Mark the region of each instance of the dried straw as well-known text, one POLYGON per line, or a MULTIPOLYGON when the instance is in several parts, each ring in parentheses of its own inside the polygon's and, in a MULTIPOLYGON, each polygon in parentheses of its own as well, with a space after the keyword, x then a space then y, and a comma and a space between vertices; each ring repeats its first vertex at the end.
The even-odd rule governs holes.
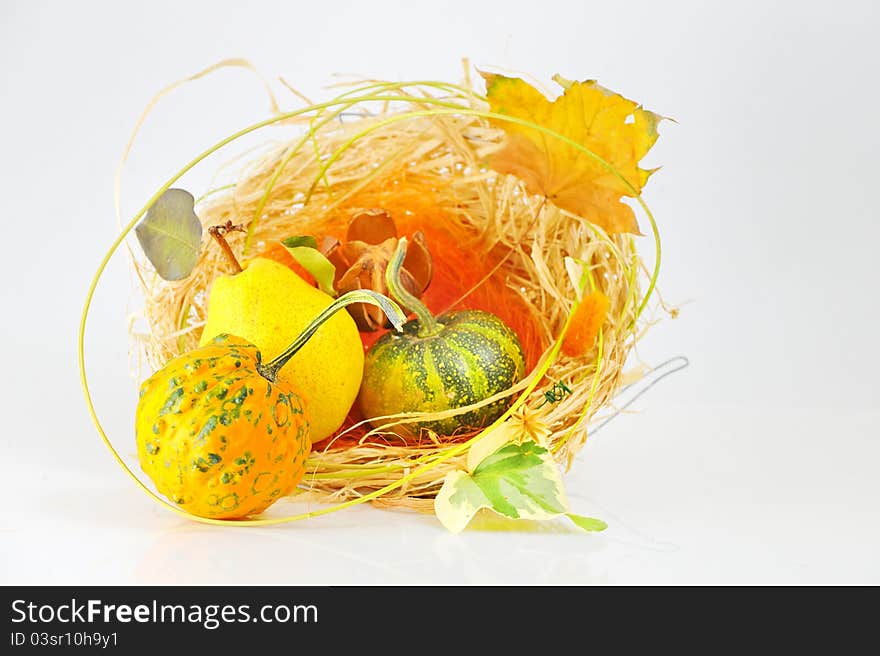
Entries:
MULTIPOLYGON (((402 233, 424 230, 438 270, 426 300, 433 311, 474 306, 495 312, 514 327, 524 343, 531 369, 547 356, 578 298, 563 261, 567 255, 586 264, 592 284, 610 298, 610 311, 599 342, 581 357, 557 356, 526 404, 541 411, 551 432, 549 442, 557 459, 568 467, 586 439, 590 418, 611 399, 619 385, 622 367, 639 334, 640 285, 647 277, 631 235, 608 235, 595 226, 527 193, 518 180, 486 169, 485 161, 500 145, 504 134, 468 111, 486 112, 484 101, 468 89, 433 82, 412 87, 379 83, 347 92, 350 103, 317 108, 305 115, 303 135, 273 146, 245 166, 235 184, 206 195, 196 208, 206 227, 231 221, 251 225, 248 236, 233 235, 229 243, 242 260, 257 255, 270 243, 294 234, 342 236, 354 210, 381 206, 391 211, 402 233), (556 402, 546 403, 545 393, 561 380, 573 391, 556 402)), ((301 492, 321 502, 354 499, 398 481, 416 469, 442 456, 470 434, 444 440, 425 433, 417 443, 407 442, 394 433, 394 425, 442 415, 390 416, 376 429, 352 417, 337 436, 314 446, 301 492)), ((144 313, 149 330, 134 336, 152 369, 196 345, 205 321, 208 289, 214 277, 229 270, 219 249, 207 246, 192 276, 176 283, 162 281, 143 260, 135 263, 146 301, 144 313)), ((428 469, 375 501, 384 506, 426 510, 448 471, 463 467, 465 452, 428 469)), ((500 396, 515 396, 533 381, 534 371, 523 382, 500 396)))

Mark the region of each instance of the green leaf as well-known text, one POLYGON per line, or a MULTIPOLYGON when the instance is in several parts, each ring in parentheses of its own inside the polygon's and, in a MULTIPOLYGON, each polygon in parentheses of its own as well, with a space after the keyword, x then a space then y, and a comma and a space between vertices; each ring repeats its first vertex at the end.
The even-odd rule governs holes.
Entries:
POLYGON ((337 295, 333 286, 336 271, 334 266, 317 248, 317 240, 311 236, 292 236, 281 241, 291 255, 315 280, 321 290, 333 297, 337 295))
POLYGON ((190 274, 198 262, 202 232, 202 225, 194 211, 194 198, 190 193, 182 189, 171 188, 165 191, 148 210, 145 217, 135 228, 137 238, 146 256, 161 277, 166 280, 172 281, 184 279, 190 274))
POLYGON ((316 238, 308 235, 304 235, 302 236, 293 236, 282 240, 282 244, 288 248, 303 247, 309 247, 317 250, 318 246, 316 238))
POLYGON ((578 527, 585 531, 592 532, 597 532, 605 530, 607 528, 607 524, 603 521, 599 519, 582 516, 571 513, 567 513, 567 517, 578 527))
POLYGON ((521 429, 514 426, 512 422, 508 420, 503 423, 499 426, 487 432, 476 442, 471 445, 468 450, 466 463, 466 467, 469 472, 474 472, 481 463, 488 457, 496 452, 502 447, 509 443, 513 443, 517 437, 521 434, 521 429))
POLYGON ((487 508, 503 516, 515 519, 548 520, 566 514, 583 530, 599 530, 600 521, 569 514, 567 500, 559 469, 548 450, 530 440, 520 444, 507 444, 486 458, 470 474, 460 470, 449 472, 435 500, 435 513, 446 528, 455 533, 461 532, 480 509, 487 508))

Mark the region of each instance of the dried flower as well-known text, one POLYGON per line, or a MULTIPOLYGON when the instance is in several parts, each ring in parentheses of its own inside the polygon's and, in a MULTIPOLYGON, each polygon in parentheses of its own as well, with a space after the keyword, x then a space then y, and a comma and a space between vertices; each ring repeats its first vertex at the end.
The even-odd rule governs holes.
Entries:
MULTIPOLYGON (((385 281, 385 270, 397 246, 398 236, 396 225, 387 211, 379 208, 357 212, 350 221, 345 244, 334 239, 326 240, 321 250, 336 268, 335 288, 340 294, 359 289, 369 289, 387 295, 388 291, 385 281)), ((428 287, 433 273, 433 263, 423 235, 420 231, 413 234, 410 240, 411 246, 404 261, 401 273, 401 280, 405 288, 416 297, 420 297, 428 287)), ((348 309, 361 331, 373 331, 387 326, 385 316, 381 310, 365 304, 352 304, 348 309)))
POLYGON ((528 441, 533 441, 543 447, 548 447, 548 439, 552 432, 549 426, 545 421, 545 414, 543 410, 530 408, 527 404, 523 404, 501 425, 487 434, 471 446, 468 453, 467 464, 468 471, 473 471, 483 460, 506 444, 512 443, 519 444, 528 441))

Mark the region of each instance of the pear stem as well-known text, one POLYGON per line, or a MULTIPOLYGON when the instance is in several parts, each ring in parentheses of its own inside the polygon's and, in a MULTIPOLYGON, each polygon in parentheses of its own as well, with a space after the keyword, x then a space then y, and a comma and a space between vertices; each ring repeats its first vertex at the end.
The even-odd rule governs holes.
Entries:
POLYGON ((277 375, 280 369, 302 348, 321 326, 326 321, 339 310, 353 303, 364 303, 376 306, 382 309, 397 331, 401 330, 406 317, 402 309, 392 300, 372 290, 355 290, 339 297, 310 322, 302 332, 289 347, 274 359, 265 364, 259 363, 256 368, 260 374, 272 382, 277 382, 277 375))
POLYGON ((215 240, 218 243, 235 273, 241 273, 243 270, 239 262, 235 256, 226 240, 225 235, 230 232, 235 231, 245 232, 244 227, 240 225, 233 225, 231 221, 227 221, 226 225, 219 225, 213 226, 208 229, 209 233, 215 240))
POLYGON ((408 243, 406 237, 399 238, 397 247, 388 264, 385 275, 386 283, 392 297, 405 308, 415 314, 419 322, 419 337, 428 337, 438 334, 443 327, 423 303, 415 296, 405 289, 401 281, 400 274, 407 250, 408 243))

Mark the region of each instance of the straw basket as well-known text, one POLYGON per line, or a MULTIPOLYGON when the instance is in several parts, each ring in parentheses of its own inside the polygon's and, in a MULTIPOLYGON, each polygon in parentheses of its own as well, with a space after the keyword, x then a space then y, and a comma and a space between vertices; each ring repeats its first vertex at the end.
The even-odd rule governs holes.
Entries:
MULTIPOLYGON (((622 368, 645 323, 640 317, 657 275, 644 267, 633 234, 609 235, 586 220, 557 208, 550 200, 528 193, 519 179, 493 171, 485 162, 502 146, 503 132, 488 121, 485 100, 468 88, 438 83, 409 84, 372 83, 350 90, 330 102, 275 117, 270 122, 302 125, 296 137, 273 145, 243 167, 233 184, 206 192, 195 208, 205 227, 230 222, 248 225, 248 234, 230 234, 230 245, 241 261, 258 255, 276 241, 294 235, 341 238, 352 215, 364 209, 382 208, 393 217, 401 234, 422 230, 434 260, 434 278, 423 299, 435 314, 448 309, 473 308, 495 312, 517 332, 527 357, 527 376, 503 395, 515 400, 519 421, 535 423, 558 462, 568 467, 586 440, 591 419, 612 398, 622 381, 622 368), (570 356, 560 350, 561 339, 583 289, 601 290, 611 303, 599 337, 582 355, 570 356)), ((337 502, 369 496, 376 504, 428 510, 448 471, 462 467, 477 431, 445 438, 423 431, 418 439, 400 437, 394 427, 423 417, 391 417, 372 427, 353 412, 339 433, 314 445, 299 492, 319 501, 337 502)), ((147 330, 136 335, 138 347, 152 370, 198 344, 207 309, 207 291, 216 276, 229 271, 219 249, 206 247, 193 275, 178 283, 161 280, 145 260, 134 263, 144 289, 147 330)), ((362 333, 366 347, 377 333, 362 333)))

